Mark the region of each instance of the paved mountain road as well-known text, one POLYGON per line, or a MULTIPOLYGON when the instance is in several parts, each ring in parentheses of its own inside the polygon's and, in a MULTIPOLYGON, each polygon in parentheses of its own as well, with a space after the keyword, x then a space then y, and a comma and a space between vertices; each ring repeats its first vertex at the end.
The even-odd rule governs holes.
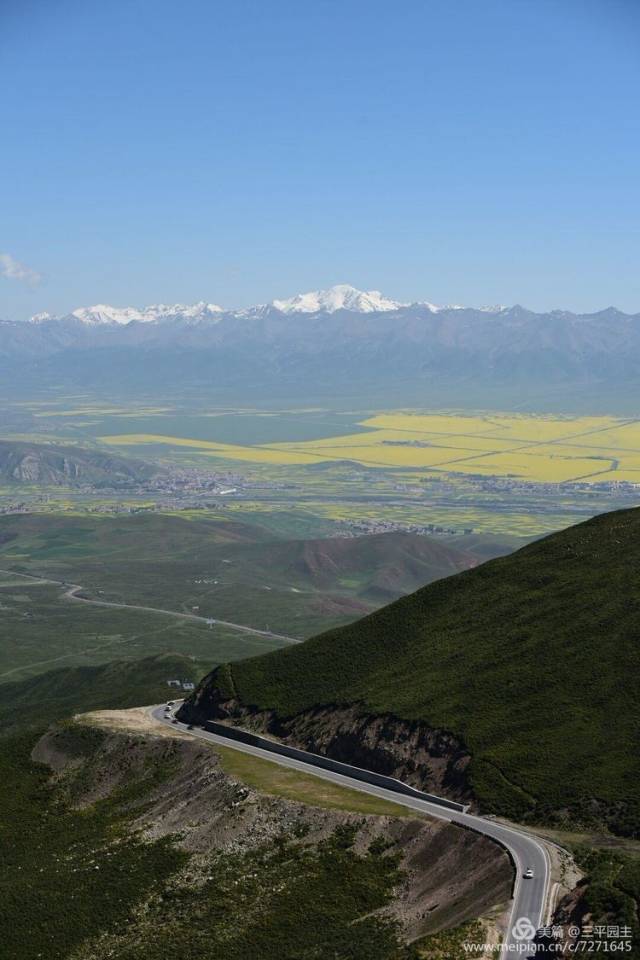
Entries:
MULTIPOLYGON (((501 955, 510 955, 509 948, 511 944, 511 955, 523 956, 534 955, 535 949, 531 942, 534 932, 547 922, 547 904, 550 888, 550 860, 546 848, 537 838, 495 821, 471 814, 453 811, 434 802, 408 796, 314 765, 314 754, 308 754, 308 762, 276 754, 266 749, 247 744, 194 727, 189 733, 196 737, 226 746, 325 779, 352 789, 374 795, 436 818, 462 825, 489 837, 507 848, 513 860, 516 872, 513 903, 501 955), (525 879, 523 875, 530 867, 534 874, 533 879, 525 879), (525 922, 517 924, 523 917, 525 922)), ((171 719, 164 716, 165 706, 151 708, 151 714, 158 723, 171 724, 171 719)), ((185 732, 188 728, 184 723, 179 723, 179 729, 185 732)))

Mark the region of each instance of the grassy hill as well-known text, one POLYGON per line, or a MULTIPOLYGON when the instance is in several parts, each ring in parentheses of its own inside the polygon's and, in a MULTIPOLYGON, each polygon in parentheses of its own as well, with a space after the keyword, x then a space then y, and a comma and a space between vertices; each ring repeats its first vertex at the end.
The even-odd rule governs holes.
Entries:
POLYGON ((374 599, 393 598, 416 589, 420 585, 477 565, 475 557, 452 546, 445 545, 434 539, 402 532, 392 532, 351 538, 318 539, 277 544, 272 549, 273 558, 288 578, 303 578, 318 586, 350 586, 359 596, 374 599))
POLYGON ((57 668, 100 665, 113 660, 133 660, 173 652, 209 664, 255 655, 280 646, 282 642, 224 627, 208 628, 205 622, 178 618, 172 615, 125 608, 109 608, 65 600, 64 588, 0 574, 0 685, 26 679, 57 668))
POLYGON ((284 539, 258 525, 220 519, 157 514, 124 515, 113 517, 33 515, 0 517, 0 567, 82 584, 94 598, 147 605, 180 612, 196 612, 212 617, 302 638, 357 618, 395 598, 437 578, 477 564, 475 555, 431 538, 398 532, 358 538, 284 539))
POLYGON ((181 692, 167 686, 167 679, 195 680, 201 672, 201 663, 177 654, 165 654, 132 661, 113 661, 103 665, 52 670, 29 679, 0 685, 0 729, 3 735, 28 726, 45 726, 57 720, 81 712, 97 709, 119 709, 160 702, 170 696, 180 696, 181 692))
POLYGON ((204 682, 223 696, 234 694, 243 704, 274 710, 286 718, 320 705, 359 704, 364 712, 420 721, 454 732, 471 750, 470 782, 483 808, 521 817, 544 817, 567 808, 577 818, 600 817, 622 833, 640 834, 640 686, 640 513, 640 509, 606 514, 529 545, 515 553, 430 585, 350 625, 317 636, 302 645, 222 667, 204 682))

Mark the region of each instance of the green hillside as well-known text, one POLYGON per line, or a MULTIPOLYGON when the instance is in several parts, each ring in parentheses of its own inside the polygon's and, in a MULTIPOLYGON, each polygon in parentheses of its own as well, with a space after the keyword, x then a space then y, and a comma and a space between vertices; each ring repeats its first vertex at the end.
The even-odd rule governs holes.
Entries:
POLYGON ((359 703, 366 712, 424 721, 433 727, 448 729, 464 740, 472 754, 471 784, 483 808, 521 817, 544 817, 568 807, 573 817, 600 817, 620 832, 636 834, 640 831, 640 689, 640 513, 640 509, 603 515, 523 548, 516 553, 430 585, 350 625, 319 635, 302 645, 236 663, 214 673, 208 685, 222 684, 222 696, 233 692, 244 704, 273 709, 283 718, 318 705, 359 703))
POLYGON ((179 696, 181 692, 167 686, 167 680, 175 679, 195 681, 201 670, 201 664, 189 658, 175 654, 166 654, 133 661, 114 661, 103 665, 52 670, 29 679, 0 685, 0 731, 4 734, 26 726, 45 726, 56 720, 91 710, 102 709, 121 709, 160 702, 171 694, 179 696))
MULTIPOLYGON (((0 569, 35 574, 82 585, 94 599, 140 604, 217 618, 295 637, 305 637, 361 617, 379 606, 434 580, 478 563, 473 554, 429 537, 399 532, 351 538, 284 539, 258 525, 220 518, 150 513, 109 517, 31 514, 0 517, 0 569)), ((260 647, 240 653, 244 657, 264 650, 260 647)), ((0 635, 0 667, 3 661, 0 635)), ((216 661, 228 659, 224 652, 216 661)))

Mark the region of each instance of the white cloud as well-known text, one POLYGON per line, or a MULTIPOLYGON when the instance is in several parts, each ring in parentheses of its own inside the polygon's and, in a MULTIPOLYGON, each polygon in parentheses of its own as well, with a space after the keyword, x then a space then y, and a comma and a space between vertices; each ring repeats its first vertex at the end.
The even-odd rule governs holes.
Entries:
POLYGON ((31 286, 37 286, 43 279, 42 275, 35 270, 24 264, 18 261, 8 253, 0 253, 0 277, 25 283, 31 286))

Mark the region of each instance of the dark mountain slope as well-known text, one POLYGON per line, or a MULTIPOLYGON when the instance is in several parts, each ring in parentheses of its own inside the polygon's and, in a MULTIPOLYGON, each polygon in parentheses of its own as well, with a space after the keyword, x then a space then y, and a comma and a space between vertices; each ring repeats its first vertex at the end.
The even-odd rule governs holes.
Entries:
POLYGON ((470 783, 482 807, 521 816, 538 816, 569 807, 575 815, 601 817, 623 832, 639 833, 640 737, 640 509, 607 514, 529 545, 516 553, 430 585, 354 623, 316 637, 299 646, 220 668, 206 678, 183 713, 196 719, 219 711, 222 700, 235 701, 225 709, 238 712, 239 707, 272 711, 272 720, 317 714, 314 740, 322 742, 321 725, 330 721, 319 706, 354 706, 360 714, 395 718, 451 733, 471 751, 470 783))
MULTIPOLYGON (((335 589, 342 587, 357 591, 359 596, 382 600, 394 598, 416 589, 420 585, 477 565, 478 561, 473 555, 441 543, 435 539, 402 532, 392 532, 351 538, 331 538, 281 542, 269 545, 269 560, 272 570, 279 570, 284 581, 335 589)), ((264 547, 252 548, 258 562, 264 562, 264 547)))

